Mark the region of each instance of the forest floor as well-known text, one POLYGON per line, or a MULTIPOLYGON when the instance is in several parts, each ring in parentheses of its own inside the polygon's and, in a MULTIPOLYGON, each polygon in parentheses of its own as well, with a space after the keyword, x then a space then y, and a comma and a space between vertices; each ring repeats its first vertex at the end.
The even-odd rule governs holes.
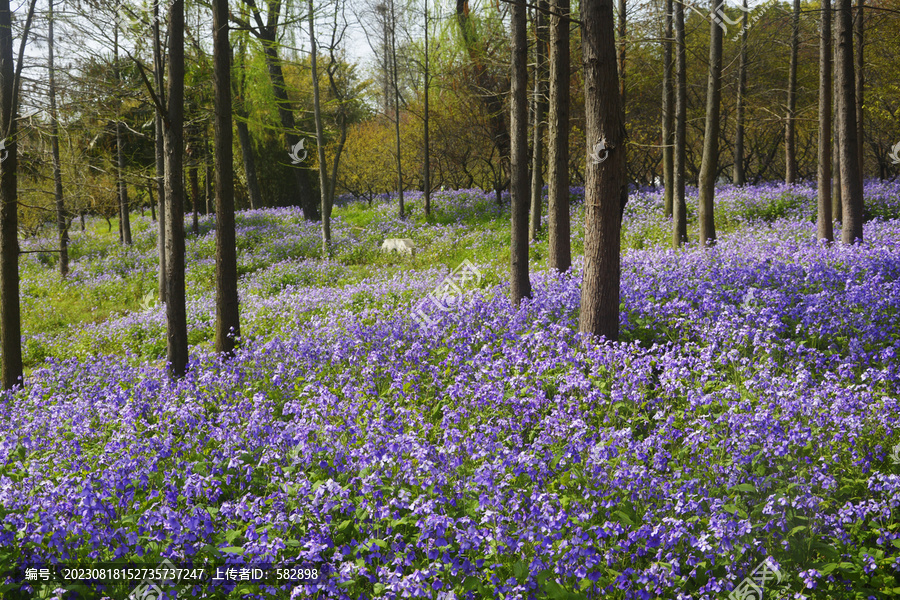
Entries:
MULTIPOLYGON (((717 246, 669 249, 670 229, 658 190, 634 191, 624 215, 620 343, 607 343, 578 335, 584 192, 572 189, 573 269, 562 275, 546 271, 547 230, 531 246, 533 297, 516 309, 508 300, 509 206, 477 191, 437 193, 432 217, 424 219, 421 198, 410 196, 411 218, 400 221, 395 202, 353 203, 335 210, 333 258, 320 259, 320 230, 293 208, 244 211, 237 215, 242 334, 237 356, 225 362, 210 352, 214 328, 214 218, 205 216, 187 244, 188 324, 192 350, 189 375, 174 383, 165 376, 165 312, 156 302, 155 224, 148 217, 132 216, 133 246, 123 247, 101 219, 72 234, 70 277, 61 282, 52 253, 22 255, 23 344, 28 384, 0 402, 0 565, 170 563, 269 569, 267 581, 208 581, 194 585, 150 577, 164 598, 527 598, 712 599, 765 582, 766 597, 855 598, 900 596, 900 393, 900 185, 869 182, 864 242, 850 247, 815 242, 815 188, 766 185, 717 191, 717 246), (413 238, 414 257, 379 252, 384 238, 413 238)), ((26 582, 19 571, 0 585, 2 597, 123 598, 136 582, 26 582)), ((24 250, 55 247, 50 230, 22 242, 24 250)), ((695 236, 696 192, 689 199, 689 236, 695 236)))

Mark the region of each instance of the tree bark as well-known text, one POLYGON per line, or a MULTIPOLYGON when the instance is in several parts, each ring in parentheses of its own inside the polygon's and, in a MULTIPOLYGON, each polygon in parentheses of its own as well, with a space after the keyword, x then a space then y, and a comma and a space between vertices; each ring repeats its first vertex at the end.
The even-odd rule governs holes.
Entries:
POLYGON ((186 374, 188 359, 188 341, 186 319, 184 215, 183 163, 184 145, 183 121, 184 103, 184 0, 173 0, 169 10, 169 75, 167 92, 168 102, 167 117, 165 121, 165 178, 167 206, 166 215, 166 276, 167 356, 169 372, 172 377, 179 378, 186 374))
POLYGON ((863 193, 859 158, 855 79, 853 53, 853 20, 851 0, 836 0, 838 41, 838 56, 836 68, 839 93, 841 97, 839 111, 840 146, 841 194, 843 208, 842 231, 842 241, 847 245, 863 238, 863 193))
POLYGON ((390 0, 390 11, 391 25, 390 29, 392 81, 394 100, 394 116, 396 151, 397 185, 399 205, 399 215, 400 219, 405 219, 404 188, 402 170, 401 136, 400 129, 400 97, 398 76, 396 40, 396 26, 397 28, 394 0, 390 0))
POLYGON ((6 390, 23 383, 23 367, 22 362, 18 259, 19 251, 18 241, 17 186, 17 107, 15 102, 11 14, 8 0, 0 0, 0 140, 5 141, 5 154, 0 152, 0 194, 0 359, 2 363, 2 387, 6 390))
POLYGON ((673 246, 677 248, 687 241, 686 201, 685 195, 686 125, 686 105, 687 101, 686 88, 686 53, 683 3, 676 1, 674 5, 674 20, 676 64, 675 109, 675 124, 673 170, 674 187, 673 206, 673 246))
POLYGON ((569 48, 570 0, 550 0, 550 53, 549 130, 549 186, 548 195, 549 267, 560 272, 568 271, 571 265, 569 173, 568 168, 570 68, 569 48))
MULTIPOLYGON (((840 152, 840 131, 839 120, 841 95, 836 74, 834 70, 838 57, 838 28, 832 25, 833 34, 832 43, 833 52, 832 57, 833 70, 832 85, 833 106, 832 117, 832 135, 833 139, 832 152, 832 173, 833 177, 832 192, 832 221, 842 221, 841 185, 840 152)), ((832 21, 836 20, 836 2, 835 9, 832 9, 832 21)))
POLYGON ((743 0, 742 5, 743 9, 738 81, 738 91, 736 101, 736 127, 734 161, 734 183, 738 186, 743 186, 747 183, 744 169, 744 146, 745 118, 744 97, 746 93, 747 65, 748 1, 743 0))
POLYGON ((54 59, 54 33, 53 0, 48 0, 48 60, 51 145, 53 164, 54 188, 59 246, 59 265, 61 277, 65 277, 69 273, 68 256, 68 244, 69 240, 63 193, 59 145, 59 131, 56 98, 56 89, 54 59))
POLYGON ((537 0, 537 8, 535 16, 535 54, 536 58, 534 72, 534 111, 531 198, 529 229, 529 240, 536 240, 542 226, 543 165, 544 161, 544 126, 546 118, 546 71, 548 35, 546 13, 547 7, 547 0, 537 0))
POLYGON ((666 217, 671 217, 673 213, 674 181, 674 97, 673 74, 673 0, 665 0, 665 28, 663 46, 662 116, 662 134, 661 138, 663 163, 664 208, 666 217))
MULTIPOLYGON (((117 163, 116 173, 119 205, 120 229, 120 240, 127 245, 132 245, 130 222, 130 211, 127 186, 125 179, 124 125, 120 119, 119 111, 121 107, 121 101, 117 100, 116 111, 116 141, 117 163)), ((118 41, 119 33, 117 23, 114 27, 114 69, 117 86, 122 84, 119 64, 118 41)))
POLYGON ((244 169, 247 181, 247 185, 250 207, 252 209, 260 208, 262 204, 256 170, 252 144, 247 123, 239 118, 235 120, 242 156, 244 169))
POLYGON ((786 167, 785 182, 789 184, 795 183, 797 179, 796 138, 796 123, 795 119, 796 105, 797 70, 799 41, 800 0, 794 0, 793 5, 788 89, 787 94, 787 110, 785 136, 785 163, 786 167))
POLYGON ((585 199, 585 247, 579 331, 617 341, 619 332, 620 273, 620 239, 622 215, 627 199, 624 110, 620 94, 603 92, 617 88, 616 51, 613 34, 613 13, 612 0, 582 0, 581 10, 585 100, 585 125, 589 153, 600 139, 606 142, 606 159, 597 164, 591 159, 586 166, 585 199))
MULTIPOLYGON (((698 214, 700 229, 700 241, 702 245, 714 244, 716 239, 714 216, 714 201, 718 159, 718 140, 720 125, 720 110, 723 32, 719 24, 712 20, 710 28, 711 34, 707 91, 706 120, 702 160, 699 178, 699 207, 698 214)), ((710 0, 710 13, 714 15, 717 5, 717 0, 710 0)))
POLYGON ((228 0, 212 0, 213 24, 214 101, 215 109, 214 131, 215 141, 216 257, 216 351, 231 357, 240 334, 239 303, 237 283, 236 239, 235 222, 233 170, 233 135, 232 128, 231 75, 228 15, 228 0))
POLYGON ((626 100, 626 91, 625 87, 626 81, 626 47, 627 25, 626 0, 618 0, 618 50, 617 55, 618 67, 619 89, 623 107, 625 106, 626 100))
POLYGON ((192 165, 189 169, 189 174, 192 199, 192 235, 199 236, 198 210, 198 205, 200 201, 200 196, 198 176, 198 168, 196 165, 192 165))
POLYGON ((528 119, 528 99, 526 9, 522 3, 515 3, 510 6, 511 16, 511 109, 510 113, 511 153, 511 288, 512 302, 517 305, 532 293, 529 276, 528 253, 529 249, 528 230, 529 191, 528 178, 528 152, 527 141, 528 119))
MULTIPOLYGON (((315 124, 320 188, 320 196, 322 220, 322 253, 323 257, 331 256, 331 241, 330 212, 327 207, 328 199, 328 186, 327 166, 325 162, 324 139, 320 102, 320 94, 317 65, 317 47, 314 26, 314 11, 313 0, 308 1, 308 22, 311 48, 310 52, 311 70, 313 93, 314 120, 315 124)), ((402 195, 401 197, 401 219, 403 211, 402 195)), ((399 130, 397 141, 399 154, 399 130)))
POLYGON ((820 21, 819 104, 818 184, 817 213, 817 237, 828 242, 833 242, 832 205, 832 142, 831 137, 832 107, 831 20, 831 11, 830 0, 822 5, 820 21))
POLYGON ((430 144, 429 129, 430 125, 429 100, 429 92, 431 75, 430 70, 429 45, 429 22, 428 3, 427 0, 424 4, 424 102, 423 139, 424 149, 423 172, 423 180, 425 208, 425 215, 430 217, 431 211, 431 179, 430 156, 430 144))

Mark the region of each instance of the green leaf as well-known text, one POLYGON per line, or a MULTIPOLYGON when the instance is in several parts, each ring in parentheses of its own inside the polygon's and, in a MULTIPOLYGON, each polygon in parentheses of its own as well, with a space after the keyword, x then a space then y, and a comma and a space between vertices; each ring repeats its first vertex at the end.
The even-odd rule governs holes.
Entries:
POLYGON ((756 488, 753 484, 747 483, 741 483, 743 484, 738 484, 729 488, 729 491, 750 492, 755 492, 756 488))
POLYGON ((231 546, 220 549, 223 552, 235 554, 240 554, 244 553, 244 548, 236 546, 231 546))

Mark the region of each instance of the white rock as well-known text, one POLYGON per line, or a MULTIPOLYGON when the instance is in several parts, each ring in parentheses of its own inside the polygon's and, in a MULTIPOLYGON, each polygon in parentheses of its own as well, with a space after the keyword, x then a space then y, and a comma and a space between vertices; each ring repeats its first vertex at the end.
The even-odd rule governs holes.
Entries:
POLYGON ((414 254, 415 250, 413 240, 406 238, 391 238, 384 241, 381 247, 382 251, 387 252, 396 252, 402 254, 414 254))

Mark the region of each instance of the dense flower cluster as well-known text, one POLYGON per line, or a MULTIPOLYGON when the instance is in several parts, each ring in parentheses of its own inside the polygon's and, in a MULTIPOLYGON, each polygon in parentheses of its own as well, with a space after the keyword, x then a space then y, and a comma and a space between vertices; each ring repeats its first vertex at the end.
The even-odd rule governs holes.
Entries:
MULTIPOLYGON (((365 232, 338 221, 338 259, 312 260, 318 233, 289 208, 241 214, 242 265, 241 300, 246 333, 237 356, 224 362, 197 345, 186 378, 172 383, 156 359, 86 356, 140 335, 140 345, 163 340, 163 315, 159 307, 44 337, 48 347, 96 340, 83 357, 54 359, 32 373, 27 388, 5 395, 0 406, 0 565, 27 561, 156 560, 313 565, 327 574, 316 586, 193 587, 178 597, 203 597, 215 588, 234 597, 401 598, 723 598, 766 557, 778 566, 793 598, 887 597, 898 592, 900 465, 891 460, 900 408, 900 220, 867 222, 864 243, 851 247, 817 244, 810 216, 787 212, 768 221, 749 215, 710 249, 632 249, 623 255, 622 343, 606 343, 577 334, 581 263, 566 274, 532 273, 534 296, 517 308, 509 304, 503 273, 480 254, 485 281, 458 310, 432 314, 439 322, 424 327, 411 318, 411 308, 447 274, 442 267, 360 273, 340 254, 402 231, 437 247, 470 239, 488 253, 495 240, 464 221, 467 210, 493 211, 491 196, 466 195, 448 225, 394 223, 387 207, 365 232), (263 230, 279 220, 295 232, 277 229, 277 244, 263 230)), ((72 285, 104 286, 77 272, 146 270, 152 282, 152 258, 135 250, 80 260, 72 285)), ((635 191, 624 233, 666 225, 655 191, 635 191)), ((723 212, 746 214, 782 199, 784 189, 723 190, 723 212)), ((214 310, 210 291, 189 305, 192 332, 211 327, 214 310)), ((192 241, 189 279, 208 269, 212 233, 192 241)), ((898 200, 897 188, 882 192, 885 206, 898 200)), ((103 597, 100 587, 81 597, 103 597)))

